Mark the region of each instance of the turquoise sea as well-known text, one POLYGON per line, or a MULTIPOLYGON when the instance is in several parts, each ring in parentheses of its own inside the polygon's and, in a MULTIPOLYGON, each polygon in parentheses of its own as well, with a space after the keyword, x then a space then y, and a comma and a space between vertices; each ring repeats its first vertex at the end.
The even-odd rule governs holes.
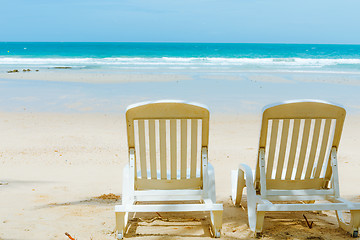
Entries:
POLYGON ((360 72, 360 45, 294 44, 265 44, 211 43, 84 43, 52 42, 48 43, 24 42, 0 42, 0 65, 2 69, 13 67, 34 67, 47 68, 57 66, 64 66, 83 69, 100 69, 145 68, 154 68, 158 67, 167 68, 199 68, 228 69, 248 71, 258 70, 283 71, 352 72, 360 72))
POLYGON ((263 106, 269 103, 291 99, 312 98, 326 100, 342 104, 352 113, 360 113, 360 45, 296 44, 182 43, 78 43, 60 42, 42 43, 24 42, 0 42, 0 111, 69 112, 123 112, 127 105, 135 102, 162 99, 180 99, 200 102, 208 105, 214 112, 260 113, 263 106), (19 69, 18 73, 8 73, 8 70, 19 69), (21 71, 30 68, 31 72, 21 71))

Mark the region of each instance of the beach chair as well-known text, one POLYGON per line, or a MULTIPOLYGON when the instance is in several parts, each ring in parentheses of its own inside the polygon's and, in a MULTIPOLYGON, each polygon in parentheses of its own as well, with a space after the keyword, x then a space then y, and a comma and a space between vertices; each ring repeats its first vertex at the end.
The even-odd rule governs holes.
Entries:
MULTIPOLYGON (((263 113, 257 161, 254 176, 250 167, 245 164, 240 164, 238 170, 232 171, 232 200, 236 206, 240 205, 243 188, 247 187, 247 200, 248 218, 250 229, 256 233, 262 233, 265 212, 288 211, 312 211, 335 210, 340 227, 357 238, 360 224, 360 203, 356 203, 340 198, 337 159, 337 152, 346 113, 345 109, 339 106, 318 100, 300 100, 298 101, 289 101, 265 107, 263 113), (345 222, 342 214, 343 210, 350 210, 351 218, 350 222, 345 222)), ((354 190, 358 185, 354 183, 354 190)))
POLYGON ((129 212, 181 212, 206 211, 210 212, 212 235, 219 238, 222 222, 223 205, 216 202, 214 175, 214 170, 208 159, 209 110, 196 104, 177 101, 160 101, 136 104, 129 107, 126 112, 126 116, 129 156, 129 164, 123 169, 123 184, 122 205, 115 206, 116 220, 116 227, 119 239, 123 238, 128 224, 129 212), (179 204, 169 203, 172 201, 180 202, 179 204))

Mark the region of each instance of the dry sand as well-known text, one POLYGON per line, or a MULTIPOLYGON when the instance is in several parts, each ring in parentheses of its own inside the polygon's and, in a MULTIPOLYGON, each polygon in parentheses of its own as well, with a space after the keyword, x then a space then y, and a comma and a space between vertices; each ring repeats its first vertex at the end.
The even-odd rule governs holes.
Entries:
MULTIPOLYGON (((114 205, 121 203, 121 199, 113 199, 95 198, 105 194, 121 195, 121 177, 122 169, 127 160, 124 115, 84 114, 16 113, 0 113, 0 181, 7 181, 8 185, 0 185, 0 239, 6 240, 23 239, 71 239, 64 234, 68 233, 77 240, 92 239, 115 239, 114 228, 115 222, 114 205)), ((211 120, 209 154, 210 162, 215 166, 217 197, 218 201, 224 204, 222 239, 252 239, 253 235, 247 225, 247 213, 244 209, 233 207, 230 200, 230 170, 236 168, 240 162, 247 163, 253 168, 255 164, 261 115, 213 115, 211 120)), ((208 216, 201 213, 173 214, 161 213, 162 222, 157 214, 136 214, 126 237, 131 239, 210 239, 208 216)), ((282 213, 266 214, 262 239, 351 239, 344 231, 339 229, 333 212, 326 211, 321 213, 305 213, 308 219, 314 222, 312 230, 308 228, 301 213, 282 213)), ((360 116, 348 116, 339 149, 339 169, 341 193, 346 199, 360 201, 360 191, 358 185, 360 181, 360 155, 359 149, 360 116)))

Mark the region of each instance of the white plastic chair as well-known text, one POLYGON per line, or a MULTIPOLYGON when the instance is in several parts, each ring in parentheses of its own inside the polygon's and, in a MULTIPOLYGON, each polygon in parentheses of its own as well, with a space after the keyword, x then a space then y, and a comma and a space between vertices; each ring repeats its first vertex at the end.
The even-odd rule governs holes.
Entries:
MULTIPOLYGON (((346 113, 344 108, 327 102, 316 100, 299 100, 295 101, 289 101, 264 107, 260 136, 258 155, 254 176, 250 167, 245 164, 240 164, 238 170, 232 171, 232 201, 238 207, 241 201, 243 188, 247 188, 247 204, 249 225, 251 230, 256 233, 262 232, 264 217, 266 211, 310 211, 335 210, 340 227, 350 233, 353 237, 357 237, 360 225, 360 203, 356 203, 340 198, 337 159, 337 152, 346 113), (351 210, 351 221, 347 224, 342 215, 342 210, 351 210), (302 203, 283 203, 283 201, 305 201, 302 203), (323 201, 316 204, 315 201, 323 201)), ((353 182, 355 191, 357 185, 353 182)))
POLYGON ((129 156, 129 164, 123 169, 123 184, 122 205, 115 206, 116 218, 116 228, 118 232, 118 238, 122 239, 127 229, 129 212, 177 212, 200 211, 209 211, 211 216, 211 224, 213 236, 220 237, 222 221, 223 204, 216 204, 214 173, 212 165, 208 161, 209 109, 197 104, 178 101, 160 101, 142 103, 130 106, 127 110, 126 115, 129 156), (168 201, 182 201, 182 204, 175 204, 165 203, 168 201), (153 201, 164 202, 164 204, 148 204, 153 201), (185 203, 189 201, 198 201, 198 203, 185 203))

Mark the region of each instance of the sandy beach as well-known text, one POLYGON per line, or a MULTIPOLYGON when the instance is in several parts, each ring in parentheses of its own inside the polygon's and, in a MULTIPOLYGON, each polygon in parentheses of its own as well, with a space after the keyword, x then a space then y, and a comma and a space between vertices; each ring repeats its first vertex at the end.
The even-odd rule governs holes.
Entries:
MULTIPOLYGON (((63 59, 35 58, 31 59, 13 58, 15 65, 4 60, 0 68, 0 181, 9 183, 0 187, 0 240, 42 239, 70 239, 65 233, 77 240, 92 239, 115 239, 115 222, 114 205, 121 204, 122 182, 122 169, 128 161, 125 119, 125 110, 128 105, 143 101, 154 101, 162 99, 176 99, 208 105, 211 114, 210 127, 209 160, 215 168, 217 201, 224 204, 222 239, 250 239, 254 237, 247 224, 246 197, 241 208, 234 207, 231 203, 230 171, 236 169, 240 162, 255 168, 262 108, 267 104, 292 99, 320 99, 341 104, 348 110, 339 151, 340 190, 343 197, 360 203, 360 192, 356 182, 360 182, 360 155, 358 151, 360 126, 360 103, 359 87, 360 73, 356 69, 357 60, 335 59, 297 59, 218 58, 187 58, 97 58, 65 59, 72 67, 61 66, 63 59), (21 71, 10 73, 6 71, 16 68, 21 71), (344 64, 339 71, 334 64, 344 64), (36 61, 44 61, 43 65, 36 66, 36 61), (355 61, 350 70, 346 66, 355 61), (92 61, 101 61, 100 65, 92 61)), ((334 212, 268 213, 265 218, 263 239, 345 239, 351 236, 339 229, 334 212), (311 230, 307 225, 303 215, 314 224, 311 230)), ((136 214, 125 237, 131 239, 210 239, 209 216, 203 213, 159 214, 136 214)), ((304 46, 310 50, 317 47, 304 46)))
MULTIPOLYGON (((0 117, 0 180, 9 184, 0 186, 0 239, 69 239, 65 233, 78 240, 87 239, 115 239, 114 228, 115 224, 114 205, 121 203, 121 171, 127 160, 126 132, 123 114, 81 113, 17 113, 1 112, 0 117)), ((254 237, 247 224, 246 200, 242 209, 232 206, 230 198, 230 171, 242 162, 254 167, 256 157, 261 115, 259 110, 259 114, 229 114, 215 113, 211 115, 210 129, 209 160, 215 166, 217 201, 224 204, 222 239, 250 239, 254 237)), ((131 239, 210 239, 209 216, 203 213, 173 214, 161 213, 162 221, 157 214, 136 214, 126 237, 131 239)), ((266 214, 262 239, 350 239, 349 235, 339 229, 334 212, 326 211, 321 213, 310 212, 304 213, 309 220, 314 222, 312 230, 308 228, 301 212, 297 213, 282 213, 266 214)), ((353 184, 360 181, 358 172, 360 153, 356 150, 360 140, 357 137, 360 127, 360 115, 350 114, 346 119, 339 155, 340 184, 341 194, 344 198, 360 202, 360 193, 358 187, 353 184)))

